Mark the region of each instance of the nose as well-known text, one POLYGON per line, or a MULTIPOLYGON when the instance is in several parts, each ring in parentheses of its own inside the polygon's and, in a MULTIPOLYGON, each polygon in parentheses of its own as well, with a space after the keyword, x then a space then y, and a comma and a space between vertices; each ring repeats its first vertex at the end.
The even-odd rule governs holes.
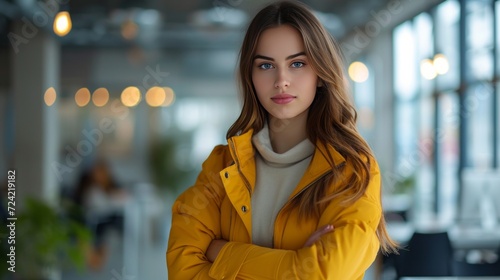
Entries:
POLYGON ((287 76, 284 70, 280 70, 282 71, 278 71, 278 74, 276 78, 275 85, 274 83, 275 88, 279 89, 283 89, 287 88, 290 84, 289 78, 287 76))

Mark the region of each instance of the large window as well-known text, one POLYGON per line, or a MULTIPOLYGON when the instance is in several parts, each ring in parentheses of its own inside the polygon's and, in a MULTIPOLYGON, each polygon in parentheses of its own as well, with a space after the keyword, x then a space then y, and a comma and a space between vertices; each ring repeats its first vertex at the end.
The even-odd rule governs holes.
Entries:
POLYGON ((491 167, 494 155, 492 153, 493 142, 492 109, 492 99, 493 97, 491 84, 487 82, 481 82, 470 86, 466 92, 462 114, 466 123, 467 132, 465 140, 467 144, 467 154, 465 166, 469 168, 478 168, 483 169, 491 167))
POLYGON ((498 78, 499 51, 500 37, 499 4, 490 0, 464 1, 463 8, 458 0, 447 0, 429 11, 418 15, 396 27, 393 32, 394 48, 395 150, 396 172, 400 178, 415 176, 415 212, 424 215, 428 213, 437 213, 439 218, 454 219, 459 200, 461 171, 465 168, 484 169, 497 168, 500 157, 499 106, 499 87, 495 82, 498 78), (465 24, 461 26, 461 20, 465 20, 465 24))
POLYGON ((467 20, 466 29, 466 56, 468 68, 467 75, 467 80, 470 82, 476 81, 491 80, 493 76, 493 55, 492 51, 493 45, 493 14, 492 7, 488 0, 466 1, 467 20))
POLYGON ((458 200, 457 198, 459 182, 457 177, 459 166, 459 147, 458 116, 459 100, 457 92, 444 92, 439 95, 437 103, 438 108, 437 112, 438 116, 437 119, 436 142, 437 152, 436 150, 437 168, 439 174, 437 183, 438 189, 438 202, 437 200, 438 210, 444 219, 453 219, 455 214, 455 207, 458 200))
POLYGON ((437 90, 446 90, 452 88, 458 88, 460 81, 460 75, 459 68, 460 70, 459 51, 459 32, 460 8, 458 1, 446 1, 437 7, 435 12, 436 32, 435 30, 436 52, 442 54, 447 58, 449 66, 446 74, 436 76, 437 90))

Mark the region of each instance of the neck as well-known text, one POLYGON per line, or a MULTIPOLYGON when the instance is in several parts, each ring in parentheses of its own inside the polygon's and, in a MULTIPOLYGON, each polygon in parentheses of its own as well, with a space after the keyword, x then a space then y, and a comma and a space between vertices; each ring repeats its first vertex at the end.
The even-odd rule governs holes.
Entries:
POLYGON ((291 119, 278 119, 270 116, 268 125, 269 129, 269 135, 271 143, 273 150, 277 153, 283 153, 289 150, 307 138, 307 132, 306 128, 307 122, 307 111, 291 119))

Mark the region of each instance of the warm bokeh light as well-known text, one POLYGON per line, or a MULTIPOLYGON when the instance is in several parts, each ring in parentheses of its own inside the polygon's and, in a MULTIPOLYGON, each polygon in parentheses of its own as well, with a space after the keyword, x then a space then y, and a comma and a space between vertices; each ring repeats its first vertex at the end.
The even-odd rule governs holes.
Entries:
POLYGON ((146 100, 147 104, 153 107, 157 107, 162 105, 165 102, 166 98, 166 93, 164 88, 158 87, 152 87, 147 91, 146 96, 146 100))
POLYGON ((72 24, 71 19, 69 12, 65 11, 60 11, 56 16, 53 25, 53 29, 55 34, 61 37, 65 36, 66 35, 70 32, 72 28, 72 24))
POLYGON ((109 100, 109 93, 107 89, 105 88, 97 88, 92 95, 92 100, 95 106, 101 107, 105 105, 106 105, 109 100))
POLYGON ((172 88, 168 87, 164 87, 165 95, 165 100, 162 105, 162 106, 167 107, 173 104, 175 100, 175 94, 172 88))
POLYGON ((137 36, 139 29, 138 25, 133 21, 132 20, 128 20, 122 24, 121 29, 121 33, 124 39, 131 40, 133 39, 137 36))
POLYGON ((141 95, 140 90, 136 87, 131 86, 124 89, 121 95, 121 102, 126 106, 131 107, 135 106, 139 103, 141 99, 141 95))
POLYGON ((47 89, 44 95, 44 100, 47 106, 49 106, 53 105, 56 100, 56 92, 54 88, 52 87, 51 87, 47 89))
POLYGON ((348 73, 350 78, 355 82, 361 83, 366 81, 368 79, 369 75, 369 71, 367 67, 364 63, 357 61, 352 63, 351 63, 348 69, 348 73))
POLYGON ((433 64, 435 69, 437 73, 438 74, 442 75, 447 73, 449 69, 449 64, 447 59, 445 55, 443 54, 436 54, 434 57, 433 64))
POLYGON ((421 61, 420 67, 421 75, 426 79, 430 80, 434 79, 437 75, 437 73, 432 60, 428 59, 425 59, 421 61))
POLYGON ((85 106, 90 102, 91 96, 90 91, 86 88, 82 88, 78 90, 75 95, 75 100, 76 104, 80 107, 84 107, 85 106))

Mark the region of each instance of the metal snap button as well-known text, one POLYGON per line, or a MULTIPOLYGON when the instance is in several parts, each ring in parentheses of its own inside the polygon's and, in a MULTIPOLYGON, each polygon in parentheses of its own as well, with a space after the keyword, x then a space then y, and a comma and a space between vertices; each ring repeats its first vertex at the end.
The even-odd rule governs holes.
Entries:
POLYGON ((228 171, 227 173, 226 171, 224 175, 226 179, 229 177, 228 171))
POLYGON ((246 213, 247 212, 247 208, 244 204, 241 208, 242 212, 246 213))

